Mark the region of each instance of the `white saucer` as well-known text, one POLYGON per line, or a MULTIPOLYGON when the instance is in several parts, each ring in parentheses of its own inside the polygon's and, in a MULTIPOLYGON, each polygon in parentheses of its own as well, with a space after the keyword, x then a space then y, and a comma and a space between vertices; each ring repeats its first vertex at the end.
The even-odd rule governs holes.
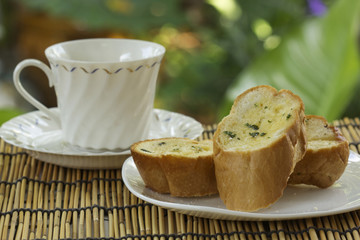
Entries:
MULTIPOLYGON (((57 126, 55 122, 39 111, 34 111, 14 118, 3 124, 0 129, 0 137, 6 142, 22 148, 32 156, 42 161, 66 167, 93 169, 97 169, 120 168, 125 160, 130 154, 130 150, 107 151, 84 149, 73 146, 62 140, 61 130, 57 126)), ((159 109, 154 109, 154 117, 150 128, 149 139, 167 137, 184 137, 194 139, 200 136, 203 132, 203 128, 201 124, 192 118, 181 114, 159 109)), ((54 108, 50 110, 59 113, 58 108, 54 108)))

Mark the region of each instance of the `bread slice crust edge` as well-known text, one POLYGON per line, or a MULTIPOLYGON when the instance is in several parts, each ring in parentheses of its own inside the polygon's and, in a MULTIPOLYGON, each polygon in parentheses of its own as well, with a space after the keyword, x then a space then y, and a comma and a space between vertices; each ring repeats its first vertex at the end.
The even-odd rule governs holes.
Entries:
MULTIPOLYGON (((305 119, 313 119, 321 123, 323 127, 332 133, 330 141, 334 143, 328 146, 318 147, 319 148, 308 147, 303 159, 297 164, 292 175, 290 177, 289 184, 300 184, 313 185, 322 188, 327 188, 331 186, 341 177, 345 170, 347 165, 350 152, 349 151, 349 143, 336 127, 330 125, 323 116, 309 115, 305 119)), ((310 138, 308 142, 312 142, 310 138)))
POLYGON ((304 123, 304 106, 302 100, 298 96, 287 90, 282 90, 278 91, 270 86, 259 86, 248 90, 238 96, 235 100, 229 115, 220 122, 217 130, 214 135, 214 155, 215 171, 220 198, 221 198, 228 209, 242 211, 250 212, 265 208, 277 201, 282 196, 283 192, 287 185, 288 178, 293 171, 297 162, 301 160, 306 150, 306 139, 304 123), (256 91, 261 88, 270 91, 275 96, 282 94, 289 95, 294 101, 298 101, 299 105, 299 109, 294 112, 293 123, 285 130, 283 135, 270 144, 264 147, 249 151, 243 150, 224 149, 219 141, 220 135, 223 131, 222 126, 235 113, 236 109, 240 103, 242 97, 252 91, 256 91))
MULTIPOLYGON (((174 138, 164 138, 158 139, 146 140, 135 144, 131 147, 131 151, 134 161, 141 176, 146 186, 155 191, 161 193, 169 193, 173 196, 184 197, 197 197, 210 195, 218 193, 216 183, 213 156, 212 152, 208 154, 195 157, 184 156, 173 154, 163 154, 155 155, 142 153, 136 150, 141 143, 152 141, 161 141, 174 140, 174 138)), ((195 144, 199 143, 198 141, 185 138, 175 138, 180 141, 185 141, 187 145, 193 143, 195 144)))

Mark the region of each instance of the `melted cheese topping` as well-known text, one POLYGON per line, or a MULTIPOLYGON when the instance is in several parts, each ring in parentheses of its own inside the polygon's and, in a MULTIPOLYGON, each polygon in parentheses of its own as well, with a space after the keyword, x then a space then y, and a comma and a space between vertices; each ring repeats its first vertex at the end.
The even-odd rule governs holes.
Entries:
POLYGON ((212 154, 213 148, 212 141, 208 141, 200 142, 188 140, 178 139, 171 139, 161 140, 156 141, 151 141, 145 142, 138 146, 138 150, 146 154, 165 155, 191 156, 195 157, 212 154))
POLYGON ((251 150, 263 147, 273 142, 277 138, 281 136, 294 122, 299 113, 300 105, 299 103, 291 98, 280 95, 275 97, 271 95, 267 96, 262 95, 260 96, 250 96, 242 101, 242 105, 237 107, 237 110, 228 116, 223 122, 220 134, 220 143, 228 150, 251 150))

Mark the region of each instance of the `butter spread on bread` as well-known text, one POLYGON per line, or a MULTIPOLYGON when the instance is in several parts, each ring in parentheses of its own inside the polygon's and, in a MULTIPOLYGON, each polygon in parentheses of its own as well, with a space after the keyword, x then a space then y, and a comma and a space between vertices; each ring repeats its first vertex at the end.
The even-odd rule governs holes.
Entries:
POLYGON ((161 139, 146 140, 134 144, 131 148, 131 153, 138 170, 146 186, 157 192, 164 193, 169 193, 173 196, 186 197, 203 196, 217 193, 217 189, 214 169, 213 154, 213 144, 211 140, 197 141, 185 138, 163 138, 161 139))
POLYGON ((275 202, 281 197, 296 163, 302 159, 306 150, 306 143, 304 119, 304 106, 301 98, 287 90, 277 90, 269 86, 259 86, 245 91, 236 98, 229 114, 219 124, 214 136, 214 156, 215 172, 219 194, 226 207, 231 210, 252 211, 267 207, 275 202))
POLYGON ((294 171, 289 180, 289 184, 304 184, 313 185, 322 188, 327 188, 334 184, 335 181, 339 179, 345 170, 348 161, 349 153, 349 146, 348 142, 334 126, 330 126, 326 119, 320 116, 309 115, 311 116, 306 116, 305 124, 306 128, 307 144, 307 150, 304 157, 296 166, 294 171))

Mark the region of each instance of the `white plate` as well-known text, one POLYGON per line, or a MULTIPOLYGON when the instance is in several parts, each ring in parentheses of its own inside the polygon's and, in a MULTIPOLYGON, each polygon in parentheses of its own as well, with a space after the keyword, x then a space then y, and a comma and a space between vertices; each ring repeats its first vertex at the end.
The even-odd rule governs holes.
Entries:
MULTIPOLYGON (((0 129, 0 137, 6 142, 22 148, 32 156, 40 160, 66 167, 82 168, 91 169, 117 168, 121 167, 125 159, 130 156, 130 150, 108 151, 94 150, 79 148, 71 145, 62 140, 61 131, 55 123, 43 113, 39 111, 34 111, 14 118, 3 124, 0 129)), ((176 137, 185 137, 193 139, 197 138, 203 132, 203 128, 201 124, 192 118, 181 114, 158 109, 154 109, 154 117, 150 129, 149 138, 176 137)), ((58 114, 59 112, 57 108, 50 109, 58 114)))
POLYGON ((285 189, 283 197, 275 203, 269 207, 255 212, 244 212, 227 210, 225 206, 217 194, 209 197, 191 198, 183 198, 173 197, 168 194, 163 194, 157 193, 145 187, 144 183, 131 156, 125 162, 122 169, 122 175, 124 183, 133 194, 143 200, 156 205, 185 214, 201 217, 217 219, 236 220, 271 220, 294 219, 325 216, 337 214, 360 209, 360 156, 354 152, 350 152, 349 161, 348 165, 343 175, 334 185, 327 189, 322 189, 314 187, 302 185, 296 186, 289 186, 285 189))

